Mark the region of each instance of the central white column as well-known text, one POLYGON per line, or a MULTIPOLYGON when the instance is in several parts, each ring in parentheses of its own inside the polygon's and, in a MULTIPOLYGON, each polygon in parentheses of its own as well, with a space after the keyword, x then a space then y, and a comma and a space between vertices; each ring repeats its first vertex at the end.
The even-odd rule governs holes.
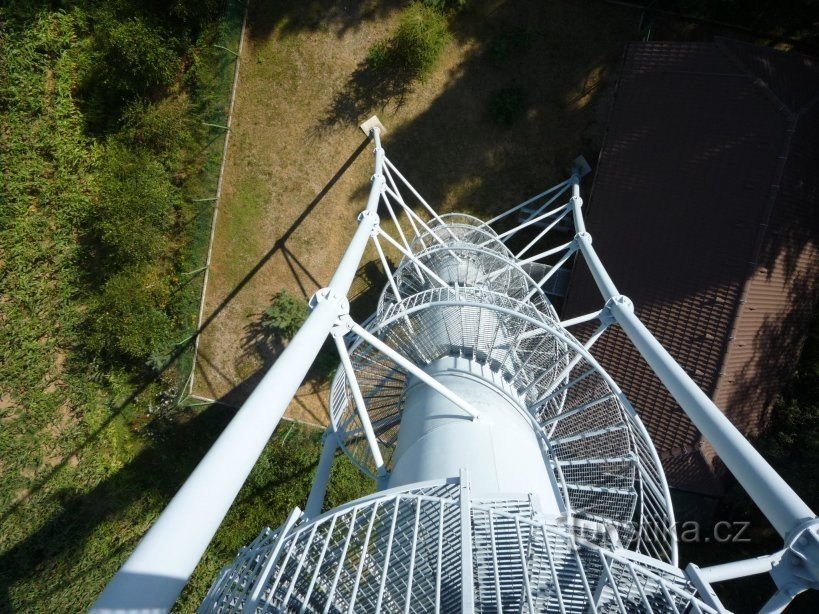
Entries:
POLYGON ((467 469, 475 498, 488 498, 532 495, 543 515, 553 518, 562 513, 563 506, 554 477, 526 412, 515 399, 512 391, 497 374, 477 363, 461 357, 447 357, 435 361, 424 367, 424 371, 474 406, 480 413, 480 418, 474 421, 454 404, 416 378, 410 377, 407 383, 405 404, 388 487, 396 487, 428 480, 458 476, 461 468, 467 469))

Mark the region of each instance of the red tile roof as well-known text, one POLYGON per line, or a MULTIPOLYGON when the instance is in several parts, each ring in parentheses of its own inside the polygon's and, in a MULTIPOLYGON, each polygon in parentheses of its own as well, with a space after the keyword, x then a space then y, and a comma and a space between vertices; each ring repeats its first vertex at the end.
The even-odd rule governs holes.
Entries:
MULTIPOLYGON (((764 426, 779 390, 794 368, 811 313, 819 295, 819 241, 817 206, 819 187, 819 65, 813 58, 721 39, 713 43, 633 43, 628 46, 589 202, 584 208, 597 251, 619 289, 633 300, 638 315, 682 366, 744 432, 753 435, 764 426)), ((649 429, 674 487, 712 494, 720 490, 714 478, 714 454, 620 331, 607 331, 594 351, 631 400, 649 429)), ((600 306, 600 298, 584 264, 575 266, 563 315, 570 318, 600 306)))

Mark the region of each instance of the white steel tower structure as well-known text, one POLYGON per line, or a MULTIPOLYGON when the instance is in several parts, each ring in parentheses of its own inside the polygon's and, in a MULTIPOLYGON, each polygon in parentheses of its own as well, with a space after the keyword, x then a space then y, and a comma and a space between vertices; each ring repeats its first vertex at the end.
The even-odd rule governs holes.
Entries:
POLYGON ((371 191, 356 232, 329 286, 313 296, 311 316, 93 607, 97 610, 167 610, 172 606, 329 333, 342 361, 331 387, 330 422, 314 485, 304 510, 295 509, 278 530, 265 529, 214 582, 199 611, 388 612, 512 611, 517 612, 716 612, 724 610, 710 583, 769 571, 779 588, 765 609, 778 612, 797 592, 818 586, 819 528, 815 515, 679 367, 634 314, 630 301, 619 293, 595 253, 583 222, 579 181, 588 168, 580 159, 567 180, 486 222, 465 214, 438 215, 386 157, 380 141, 381 125, 374 118, 362 126, 376 145, 371 191), (590 353, 596 340, 612 325, 619 325, 784 539, 784 549, 769 556, 707 568, 678 568, 674 517, 662 466, 636 411, 590 353), (543 289, 574 254, 585 259, 602 295, 599 311, 561 322, 543 289), (365 249, 372 240, 387 279, 376 313, 363 324, 351 319, 346 296, 365 249), (321 513, 331 462, 338 447, 379 484, 377 493, 321 513), (535 238, 515 253, 506 241, 527 226, 536 229, 535 238), (572 239, 556 246, 553 231, 564 219, 574 224, 572 239), (598 322, 596 331, 582 342, 569 331, 573 325, 598 322), (496 225, 522 215, 523 222, 501 233, 496 225), (387 245, 402 257, 393 269, 383 250, 387 245))

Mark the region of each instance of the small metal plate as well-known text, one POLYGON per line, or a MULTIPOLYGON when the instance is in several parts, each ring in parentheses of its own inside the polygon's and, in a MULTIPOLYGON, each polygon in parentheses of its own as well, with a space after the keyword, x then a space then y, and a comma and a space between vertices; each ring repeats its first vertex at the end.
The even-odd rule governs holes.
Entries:
POLYGON ((382 136, 386 131, 385 127, 381 123, 377 116, 374 115, 359 126, 359 127, 369 138, 372 127, 377 127, 382 136))

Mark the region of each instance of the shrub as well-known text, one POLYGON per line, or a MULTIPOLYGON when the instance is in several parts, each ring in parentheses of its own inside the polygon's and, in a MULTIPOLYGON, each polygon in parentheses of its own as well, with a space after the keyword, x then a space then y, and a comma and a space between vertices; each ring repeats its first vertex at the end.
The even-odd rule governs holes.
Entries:
POLYGON ((525 108, 525 93, 523 89, 519 87, 509 87, 497 90, 491 94, 488 103, 488 109, 490 118, 496 123, 506 127, 510 126, 524 114, 525 108))
POLYGON ((175 207, 179 206, 180 194, 162 164, 147 151, 137 148, 129 148, 113 140, 104 149, 100 180, 99 204, 96 217, 91 221, 100 244, 104 263, 108 270, 119 270, 127 266, 150 262, 162 254, 166 248, 166 234, 173 223, 175 207))
POLYGON ((370 68, 379 72, 391 69, 390 40, 383 40, 374 44, 370 49, 367 56, 367 63, 370 68))
POLYGON ((101 84, 120 94, 132 96, 144 95, 156 88, 163 88, 168 86, 177 72, 179 65, 178 57, 173 47, 173 42, 156 27, 151 27, 139 18, 134 17, 122 21, 112 18, 103 18, 95 29, 95 60, 94 65, 99 75, 101 84))
POLYGON ((456 12, 462 10, 467 5, 467 0, 423 0, 423 4, 428 7, 436 10, 442 13, 450 12, 456 12))
POLYGON ((416 3, 410 6, 404 14, 394 35, 389 39, 376 43, 370 50, 367 57, 368 65, 376 71, 391 73, 391 77, 409 80, 416 79, 425 79, 431 71, 449 39, 446 18, 438 11, 425 5, 416 3))
POLYGON ((193 140, 192 112, 189 100, 182 96, 166 98, 154 104, 139 102, 134 103, 125 110, 122 121, 122 128, 119 134, 119 138, 133 144, 147 149, 158 156, 176 158, 182 150, 191 147, 193 140))
POLYGON ((130 101, 140 98, 157 99, 165 92, 179 71, 180 60, 174 47, 177 42, 160 28, 150 25, 138 17, 120 19, 105 11, 94 12, 92 41, 87 52, 81 56, 81 75, 79 93, 87 125, 92 132, 106 132, 115 128, 122 111, 130 101))
POLYGON ((128 268, 111 277, 103 286, 93 302, 89 315, 89 334, 86 341, 87 346, 97 354, 110 358, 123 358, 127 360, 143 363, 155 355, 162 355, 168 349, 173 329, 164 309, 170 293, 164 272, 154 267, 128 268))
POLYGON ((283 289, 274 297, 272 305, 264 312, 262 320, 263 326, 269 331, 281 339, 288 340, 293 337, 304 323, 309 313, 307 302, 294 296, 283 289))

